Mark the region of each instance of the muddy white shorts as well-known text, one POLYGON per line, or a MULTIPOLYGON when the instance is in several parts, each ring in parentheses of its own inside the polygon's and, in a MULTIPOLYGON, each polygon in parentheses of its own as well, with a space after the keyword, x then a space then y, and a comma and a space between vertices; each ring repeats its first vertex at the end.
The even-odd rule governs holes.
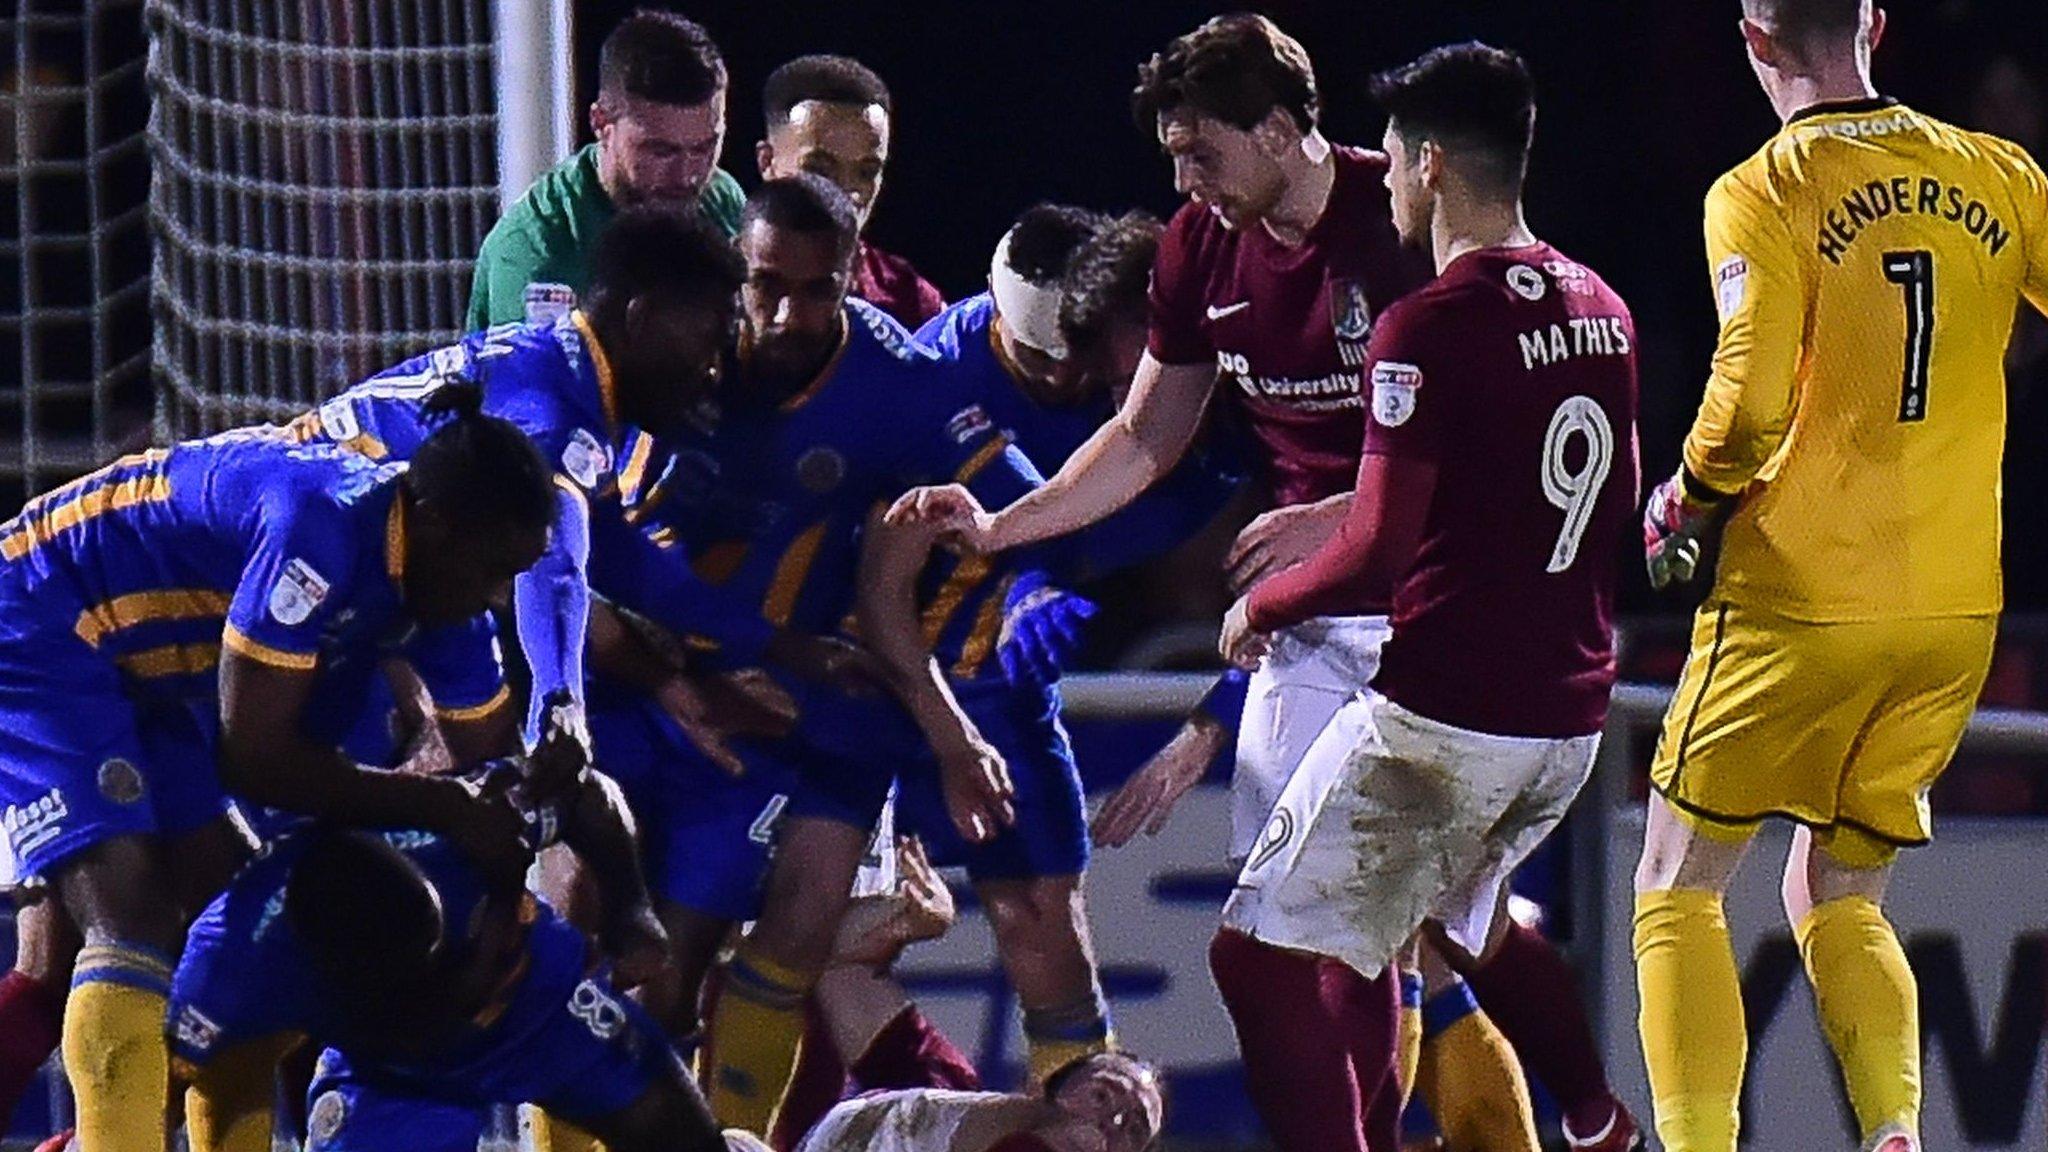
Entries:
POLYGON ((1391 632, 1387 617, 1318 617, 1275 634, 1271 651, 1251 676, 1238 738, 1235 770, 1232 781, 1232 824, 1229 860, 1240 865, 1249 855, 1291 774, 1340 707, 1368 686, 1378 668, 1380 651, 1391 632))
POLYGON ((1309 750, 1283 791, 1225 907, 1224 924, 1262 941, 1341 959, 1367 977, 1375 977, 1426 918, 1438 921, 1462 948, 1477 954, 1484 946, 1500 896, 1510 874, 1559 822, 1591 771, 1599 734, 1563 739, 1501 737, 1464 730, 1419 717, 1371 691, 1342 706, 1309 750))
POLYGON ((808 1134, 798 1146, 798 1152, 940 1152, 951 1147, 952 1140, 972 1110, 1011 1099, 1001 1094, 964 1092, 936 1089, 912 1089, 869 1093, 837 1104, 808 1134))

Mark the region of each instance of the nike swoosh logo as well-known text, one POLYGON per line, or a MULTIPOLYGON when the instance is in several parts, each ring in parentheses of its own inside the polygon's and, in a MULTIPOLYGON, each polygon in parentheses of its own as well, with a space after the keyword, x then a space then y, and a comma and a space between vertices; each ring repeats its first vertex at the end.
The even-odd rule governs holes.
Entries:
POLYGON ((1207 319, 1213 321, 1223 318, 1249 307, 1250 301, 1247 300, 1228 305, 1220 308, 1212 305, 1207 307, 1206 311, 1207 319))

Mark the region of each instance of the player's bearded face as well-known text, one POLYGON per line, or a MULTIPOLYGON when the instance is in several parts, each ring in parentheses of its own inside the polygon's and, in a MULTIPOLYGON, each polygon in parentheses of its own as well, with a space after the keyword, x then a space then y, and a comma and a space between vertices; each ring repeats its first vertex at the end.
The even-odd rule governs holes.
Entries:
POLYGON ((631 98, 601 98, 591 115, 600 150, 600 176, 615 202, 621 206, 648 203, 685 203, 695 198, 709 180, 723 146, 725 127, 725 98, 722 90, 702 105, 678 106, 631 98))
POLYGON ((1263 148, 1254 133, 1202 114, 1175 111, 1159 117, 1159 139, 1174 163, 1175 189, 1210 210, 1226 227, 1239 228, 1261 220, 1278 205, 1286 188, 1286 177, 1277 160, 1263 148))
POLYGON ((1105 1152, 1143 1152, 1155 1139, 1163 1118, 1163 1100, 1157 1084, 1149 1072, 1139 1067, 1127 1067, 1124 1061, 1099 1060, 1064 1084, 1054 1102, 1062 1111, 1089 1124, 1102 1135, 1105 1152))
POLYGON ((765 381, 802 384, 821 370, 836 348, 842 334, 842 310, 851 278, 849 254, 840 251, 832 235, 793 232, 756 220, 741 233, 740 248, 749 272, 742 293, 742 349, 749 375, 765 381))

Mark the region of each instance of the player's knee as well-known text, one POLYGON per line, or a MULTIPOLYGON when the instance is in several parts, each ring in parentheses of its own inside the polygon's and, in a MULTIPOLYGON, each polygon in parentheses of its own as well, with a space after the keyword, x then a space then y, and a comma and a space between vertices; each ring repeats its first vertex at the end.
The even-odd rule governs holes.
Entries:
POLYGON ((86 941, 115 940, 150 946, 167 953, 175 953, 183 925, 177 901, 173 898, 157 845, 151 837, 122 836, 99 843, 61 867, 56 884, 64 908, 86 941))
POLYGON ((47 987, 60 988, 67 986, 82 942, 78 932, 48 888, 39 887, 18 891, 15 918, 16 954, 14 969, 47 987))
POLYGON ((1084 928, 1078 877, 1042 877, 1029 880, 984 881, 976 886, 999 944, 1008 953, 1015 948, 1043 955, 1057 955, 1078 947, 1084 928))
POLYGON ((1754 833, 1754 826, 1719 824, 1680 811, 1654 793, 1649 801, 1643 849, 1635 876, 1635 890, 1639 893, 1680 888, 1725 891, 1754 833))
POLYGON ((1812 847, 1806 857, 1807 912, 1819 904, 1849 896, 1862 896, 1881 903, 1888 884, 1890 868, 1898 853, 1895 845, 1857 829, 1838 826, 1833 829, 1813 834, 1812 847))

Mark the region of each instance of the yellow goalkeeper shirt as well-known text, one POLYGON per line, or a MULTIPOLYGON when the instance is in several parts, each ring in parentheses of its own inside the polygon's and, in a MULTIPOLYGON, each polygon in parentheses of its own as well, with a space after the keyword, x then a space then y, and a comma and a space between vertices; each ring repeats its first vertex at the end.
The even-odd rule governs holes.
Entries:
POLYGON ((1687 470, 1710 489, 1740 496, 1724 536, 1716 593, 1794 619, 1824 622, 1994 613, 2000 608, 2000 475, 2005 413, 2004 353, 2021 296, 2048 312, 2048 179, 2024 150, 2002 139, 1953 127, 1886 99, 1820 105, 1795 117, 1757 153, 1715 182, 1705 201, 1705 238, 1721 324, 1710 382, 1683 451, 1687 470))

